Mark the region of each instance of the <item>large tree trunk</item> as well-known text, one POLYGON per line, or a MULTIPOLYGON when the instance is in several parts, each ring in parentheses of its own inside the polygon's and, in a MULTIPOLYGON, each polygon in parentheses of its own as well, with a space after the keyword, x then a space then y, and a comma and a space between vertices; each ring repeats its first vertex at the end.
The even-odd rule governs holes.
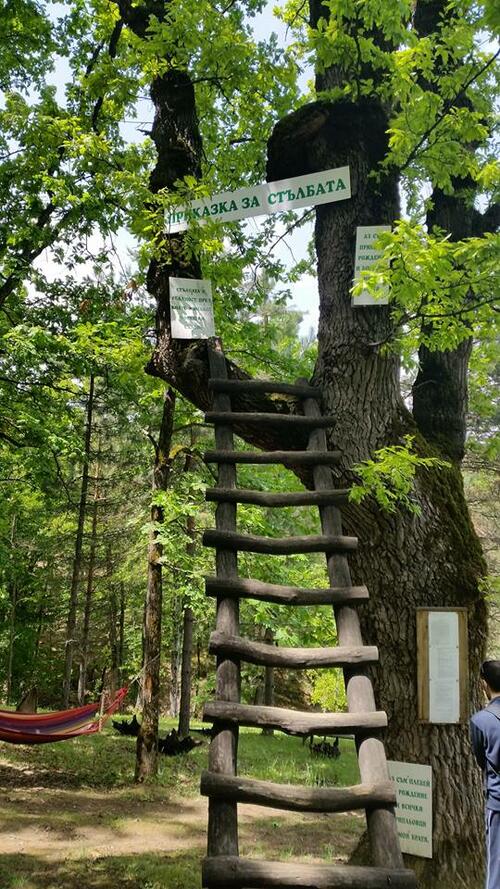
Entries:
MULTIPOLYGON (((144 643, 142 687, 143 691, 141 727, 137 739, 135 780, 140 783, 157 773, 157 755, 160 691, 161 621, 162 613, 162 568, 161 563, 162 547, 155 527, 162 524, 164 519, 164 511, 161 505, 154 503, 151 509, 151 521, 153 525, 148 552, 148 584, 144 615, 144 643)), ((171 463, 169 454, 172 434, 175 405, 175 396, 171 389, 166 391, 158 441, 155 450, 155 458, 153 478, 153 493, 167 490, 171 463)))
POLYGON ((78 517, 72 573, 66 631, 64 672, 63 681, 63 705, 65 709, 69 706, 76 624, 78 600, 78 592, 81 569, 83 540, 87 496, 94 400, 95 379, 93 372, 90 376, 89 391, 87 399, 86 420, 81 486, 78 513, 78 517))

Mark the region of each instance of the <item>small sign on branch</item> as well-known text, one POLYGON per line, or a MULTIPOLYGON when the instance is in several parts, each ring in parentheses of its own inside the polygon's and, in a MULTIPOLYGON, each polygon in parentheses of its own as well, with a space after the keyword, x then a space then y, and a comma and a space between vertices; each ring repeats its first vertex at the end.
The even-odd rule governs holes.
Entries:
MULTIPOLYGON (((377 225, 375 226, 358 226, 356 230, 355 263, 354 284, 358 283, 362 271, 369 270, 373 263, 381 258, 382 251, 374 246, 380 233, 392 230, 390 225, 377 225)), ((389 300, 388 288, 381 288, 379 294, 376 298, 366 291, 362 291, 361 294, 352 297, 352 304, 354 307, 363 306, 374 306, 387 304, 389 300)))
POLYGON ((387 761, 390 778, 394 782, 396 793, 396 817, 397 829, 402 852, 425 858, 432 858, 432 767, 428 765, 387 761))
POLYGON ((172 337, 176 339, 206 339, 215 335, 211 282, 207 280, 186 279, 170 277, 170 295, 171 327, 172 337))

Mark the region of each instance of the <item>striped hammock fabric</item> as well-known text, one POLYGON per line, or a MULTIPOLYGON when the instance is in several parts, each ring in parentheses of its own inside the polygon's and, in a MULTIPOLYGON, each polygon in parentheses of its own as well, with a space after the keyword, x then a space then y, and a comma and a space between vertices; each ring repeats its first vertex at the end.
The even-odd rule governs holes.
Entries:
POLYGON ((28 714, 4 710, 0 710, 0 740, 15 744, 36 744, 49 743, 66 740, 98 732, 106 719, 116 711, 125 697, 129 686, 119 689, 109 704, 100 712, 101 707, 100 702, 73 709, 43 714, 28 714))

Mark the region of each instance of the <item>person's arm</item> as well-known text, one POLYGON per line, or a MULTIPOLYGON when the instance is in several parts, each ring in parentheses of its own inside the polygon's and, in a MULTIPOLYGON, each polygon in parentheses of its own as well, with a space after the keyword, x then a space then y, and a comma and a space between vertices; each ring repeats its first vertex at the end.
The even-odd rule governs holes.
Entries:
POLYGON ((471 718, 470 725, 470 731, 471 743, 475 758, 480 768, 484 770, 486 766, 485 745, 485 738, 483 732, 475 723, 471 718))

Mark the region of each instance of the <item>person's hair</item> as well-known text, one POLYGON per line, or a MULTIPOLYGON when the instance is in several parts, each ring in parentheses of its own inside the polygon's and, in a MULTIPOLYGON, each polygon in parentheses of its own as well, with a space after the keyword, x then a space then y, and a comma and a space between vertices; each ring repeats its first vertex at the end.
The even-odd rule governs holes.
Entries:
POLYGON ((500 692, 500 660, 489 660, 483 662, 480 671, 480 675, 486 682, 492 691, 496 692, 500 692))

